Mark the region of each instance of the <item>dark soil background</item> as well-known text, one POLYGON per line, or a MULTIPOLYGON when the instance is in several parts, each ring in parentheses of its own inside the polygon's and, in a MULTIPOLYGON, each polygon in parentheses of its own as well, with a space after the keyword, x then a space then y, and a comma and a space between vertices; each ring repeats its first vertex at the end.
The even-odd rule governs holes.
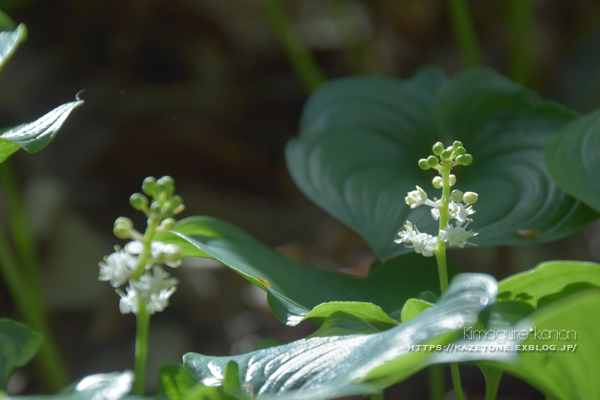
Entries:
MULTIPOLYGON (((118 296, 108 284, 97 282, 99 260, 121 242, 112 235, 113 220, 122 215, 132 218, 142 230, 143 217, 129 206, 128 199, 146 176, 172 175, 188 208, 181 216, 210 215, 230 221, 291 258, 319 267, 365 276, 374 257, 361 238, 308 201, 295 186, 288 173, 284 157, 284 143, 297 134, 298 121, 308 93, 290 65, 259 1, 227 0, 0 0, 0 8, 29 30, 28 40, 0 73, 0 127, 32 121, 62 103, 72 101, 78 91, 87 104, 76 110, 53 142, 43 151, 30 155, 20 150, 11 159, 30 215, 43 274, 44 294, 53 332, 74 380, 93 373, 133 369, 134 317, 118 313, 118 296)), ((430 0, 292 0, 284 2, 297 30, 328 79, 358 74, 372 74, 401 79, 410 77, 420 66, 434 64, 453 76, 464 67, 453 37, 445 2, 430 0)), ((172 273, 182 282, 167 311, 154 315, 152 323, 148 390, 152 392, 158 365, 178 362, 188 350, 217 356, 249 352, 259 340, 271 337, 282 342, 297 340, 316 329, 309 321, 296 328, 285 327, 270 314, 264 294, 228 269, 212 261, 192 259, 172 273)), ((532 31, 530 87, 583 113, 600 105, 600 3, 596 0, 536 1, 532 31)), ((520 248, 480 248, 451 253, 451 258, 465 270, 489 272, 501 278, 550 259, 600 260, 600 226, 594 225, 581 233, 556 243, 520 248)), ((508 74, 512 40, 509 17, 511 1, 478 0, 469 2, 487 66, 508 74)), ((421 373, 386 391, 386 398, 423 399, 427 390, 427 374, 421 373)), ((34 363, 14 376, 11 387, 14 392, 43 393, 49 392, 34 363)), ((504 377, 499 399, 542 399, 534 389, 513 377, 504 377)), ((483 378, 477 367, 464 367, 463 380, 469 399, 483 399, 483 378)), ((0 280, 0 317, 20 318, 0 280)), ((0 221, 7 230, 5 214, 0 221)))

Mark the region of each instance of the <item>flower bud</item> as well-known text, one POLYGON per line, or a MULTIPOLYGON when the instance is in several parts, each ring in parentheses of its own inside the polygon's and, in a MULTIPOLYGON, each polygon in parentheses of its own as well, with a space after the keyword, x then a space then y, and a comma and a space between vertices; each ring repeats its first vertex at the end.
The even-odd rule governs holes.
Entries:
POLYGON ((429 156, 427 160, 428 164, 430 167, 434 167, 438 165, 439 165, 439 159, 435 156, 431 155, 433 156, 429 156))
POLYGON ((458 156, 466 154, 466 149, 464 147, 460 146, 461 147, 457 147, 454 151, 454 153, 457 157, 458 156))
POLYGON ((465 155, 460 155, 460 156, 456 158, 456 162, 461 165, 466 166, 467 166, 471 164, 473 160, 473 157, 469 154, 463 154, 465 155))
POLYGON ((420 159, 418 163, 419 167, 423 170, 426 170, 430 169, 430 166, 427 159, 420 159))
POLYGON ((171 198, 163 205, 163 209, 166 213, 173 212, 177 208, 183 203, 183 198, 182 200, 181 196, 176 195, 171 198))
POLYGON ((466 192, 465 194, 464 192, 463 201, 467 204, 473 204, 477 202, 478 198, 478 194, 474 192, 466 192))
POLYGON ((442 151, 441 156, 444 159, 449 159, 451 157, 453 150, 454 149, 450 148, 442 151))
POLYGON ((455 149, 455 150, 460 147, 463 147, 463 143, 459 141, 454 141, 453 145, 453 149, 455 149))
POLYGON ((157 215, 161 213, 161 209, 160 204, 158 201, 153 201, 150 205, 150 213, 156 215, 157 215))
POLYGON ((159 227, 162 230, 166 230, 170 229, 175 225, 176 221, 175 219, 171 218, 165 218, 161 223, 159 227))
POLYGON ((442 177, 438 176, 435 176, 432 181, 432 186, 433 184, 434 188, 438 189, 442 188, 443 184, 443 180, 442 177))
POLYGON ((463 192, 459 190, 453 190, 451 194, 452 201, 459 202, 463 200, 463 192))
POLYGON ((129 218, 123 217, 119 217, 115 222, 113 232, 116 237, 122 239, 129 239, 131 236, 131 232, 133 228, 133 222, 129 218))
POLYGON ((148 204, 148 198, 142 194, 140 193, 135 193, 129 199, 130 203, 134 209, 143 211, 147 210, 148 204))
POLYGON ((155 190, 156 180, 154 177, 150 176, 150 177, 145 178, 142 185, 142 189, 145 194, 151 197, 155 197, 156 193, 155 190))
POLYGON ((455 185, 456 183, 456 176, 452 174, 451 173, 449 177, 450 185, 451 187, 455 185))
POLYGON ((179 246, 171 244, 166 244, 164 248, 165 263, 170 267, 175 268, 181 265, 181 252, 179 246))
POLYGON ((434 144, 432 149, 434 154, 439 156, 443 152, 444 148, 443 144, 440 142, 438 142, 434 144))
POLYGON ((156 183, 156 187, 157 191, 159 194, 164 193, 166 193, 168 198, 169 197, 174 193, 175 189, 175 183, 173 178, 169 176, 163 176, 163 177, 159 179, 156 183))

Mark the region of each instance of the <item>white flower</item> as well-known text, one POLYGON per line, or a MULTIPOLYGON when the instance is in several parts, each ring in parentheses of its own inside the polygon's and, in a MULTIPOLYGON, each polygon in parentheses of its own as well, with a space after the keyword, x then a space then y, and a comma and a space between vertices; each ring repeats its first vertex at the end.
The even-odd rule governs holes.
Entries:
POLYGON ((176 268, 180 266, 182 262, 181 255, 181 251, 179 246, 171 244, 167 244, 164 246, 165 264, 172 268, 176 268))
MULTIPOLYGON (((152 269, 152 264, 160 264, 164 263, 173 268, 175 268, 181 265, 181 259, 179 246, 165 243, 158 241, 153 241, 151 244, 151 254, 149 263, 145 266, 146 270, 152 269)), ((136 256, 142 253, 144 245, 141 241, 131 241, 125 246, 125 250, 129 253, 136 256)))
POLYGON ((413 248, 416 253, 420 253, 427 257, 432 256, 437 244, 437 237, 424 233, 419 232, 417 228, 410 222, 406 220, 405 230, 398 233, 401 238, 394 241, 397 243, 405 243, 406 248, 413 248))
POLYGON ((444 229, 440 231, 440 236, 443 241, 448 243, 451 246, 457 246, 460 248, 464 248, 468 244, 472 244, 467 241, 472 237, 477 235, 478 233, 473 232, 473 230, 466 231, 465 228, 467 227, 468 223, 463 227, 457 224, 457 226, 453 228, 452 224, 448 224, 444 229))
POLYGON ((419 206, 424 204, 427 200, 427 195, 425 191, 421 188, 418 186, 415 187, 418 189, 410 192, 409 191, 407 196, 405 197, 405 201, 407 205, 411 206, 411 210, 419 206))
POLYGON ((167 290, 172 288, 178 284, 178 280, 175 278, 169 278, 161 266, 152 266, 152 275, 148 274, 141 275, 139 282, 131 282, 131 285, 137 290, 144 301, 150 300, 153 294, 158 294, 163 290, 167 290))
POLYGON ((469 221, 469 216, 475 213, 471 206, 466 206, 461 203, 456 203, 458 202, 451 201, 449 205, 449 211, 451 217, 456 219, 456 225, 460 226, 464 223, 469 221))
POLYGON ((99 279, 103 281, 109 281, 112 286, 116 288, 124 284, 129 278, 133 269, 135 269, 137 262, 137 258, 125 251, 119 250, 109 255, 105 260, 106 261, 99 263, 100 269, 99 279))
POLYGON ((439 220, 440 216, 440 212, 438 208, 432 208, 431 211, 432 216, 436 221, 439 220))
POLYGON ((138 310, 138 306, 139 296, 137 290, 129 286, 125 289, 128 291, 126 295, 119 291, 118 292, 121 297, 119 305, 120 313, 124 314, 132 312, 132 313, 137 314, 138 310))
POLYGON ((151 294, 150 300, 147 306, 147 311, 152 314, 156 312, 161 312, 167 307, 169 303, 168 299, 175 291, 177 287, 173 287, 169 290, 163 289, 157 294, 155 293, 151 294))

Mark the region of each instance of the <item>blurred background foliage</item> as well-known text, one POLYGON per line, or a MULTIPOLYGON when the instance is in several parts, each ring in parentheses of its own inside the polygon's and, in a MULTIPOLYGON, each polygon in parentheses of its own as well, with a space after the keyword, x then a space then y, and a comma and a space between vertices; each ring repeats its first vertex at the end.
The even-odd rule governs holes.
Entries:
MULTIPOLYGON (((233 222, 287 256, 319 267, 365 277, 375 256, 360 238, 309 202, 294 185, 286 169, 283 149, 287 140, 296 135, 301 110, 310 88, 321 80, 359 74, 406 78, 422 65, 433 64, 453 75, 465 67, 455 42, 445 2, 432 0, 299 0, 295 1, 191 0, 0 0, 0 9, 29 28, 28 39, 0 74, 0 126, 10 126, 33 120, 59 104, 72 101, 77 93, 87 103, 75 112, 55 140, 44 151, 31 155, 19 151, 12 160, 37 242, 43 277, 44 297, 53 330, 73 380, 87 374, 132 368, 135 320, 118 312, 118 297, 108 285, 97 284, 98 263, 119 241, 112 236, 113 221, 120 215, 130 216, 140 228, 145 222, 128 204, 128 196, 139 189, 144 176, 172 175, 187 206, 184 216, 211 215, 233 222), (278 38, 296 39, 313 55, 312 78, 303 80, 296 74, 278 38), (290 20, 292 31, 277 31, 281 18, 290 20)), ((468 2, 486 65, 517 78, 546 98, 552 98, 583 113, 600 106, 600 4, 597 0, 533 1, 530 41, 523 44, 525 63, 515 71, 515 14, 520 0, 482 0, 468 2)), ((152 317, 149 382, 163 363, 178 362, 186 351, 222 356, 250 351, 262 339, 271 338, 288 343, 316 330, 309 321, 296 328, 285 327, 271 315, 262 292, 216 262, 190 258, 174 275, 183 281, 168 310, 152 317)), ((473 249, 449 252, 452 260, 464 270, 490 272, 499 279, 551 259, 600 260, 600 224, 579 234, 556 243, 528 247, 473 249)), ((12 377, 12 392, 37 393, 49 390, 38 377, 35 364, 12 377)), ((425 398, 427 375, 419 374, 389 390, 391 395, 410 399, 425 398)), ((498 398, 542 398, 517 379, 505 378, 498 398)), ((463 382, 474 398, 483 398, 483 383, 479 370, 467 367, 463 382)), ((5 288, 0 281, 0 315, 20 319, 5 288)), ((6 215, 0 216, 3 230, 7 227, 6 215)))

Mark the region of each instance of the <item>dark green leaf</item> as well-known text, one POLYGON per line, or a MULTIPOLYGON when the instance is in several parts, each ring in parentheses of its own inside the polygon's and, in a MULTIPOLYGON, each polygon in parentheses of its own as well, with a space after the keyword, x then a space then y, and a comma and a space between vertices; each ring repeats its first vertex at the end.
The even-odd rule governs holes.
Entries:
POLYGON ((17 126, 4 132, 0 136, 0 162, 2 162, 9 156, 20 148, 30 153, 36 152, 42 149, 52 140, 67 118, 72 110, 83 104, 82 100, 61 105, 34 122, 17 126))
POLYGON ((300 136, 289 141, 286 151, 288 166, 296 183, 309 198, 363 236, 382 260, 411 251, 393 241, 407 219, 421 230, 436 235, 437 225, 424 205, 412 210, 404 202, 405 194, 419 185, 427 191, 430 198, 440 197, 441 192, 434 190, 429 183, 435 174, 419 169, 417 161, 431 154, 431 147, 438 138, 449 143, 460 139, 475 160, 471 166, 456 171, 458 189, 478 192, 479 196, 472 228, 480 234, 471 240, 478 245, 519 245, 554 240, 572 233, 597 218, 597 214, 557 188, 545 169, 544 149, 556 133, 575 118, 575 114, 556 103, 542 100, 534 93, 487 69, 474 69, 465 71, 449 82, 440 71, 425 68, 410 80, 402 82, 366 77, 344 79, 324 84, 310 98, 303 112, 300 136))
POLYGON ((345 395, 371 393, 386 385, 402 379, 426 366, 432 353, 424 352, 409 352, 409 346, 426 343, 445 344, 452 340, 455 331, 463 326, 474 323, 480 310, 495 299, 497 285, 494 279, 487 275, 477 274, 464 274, 456 277, 437 305, 424 311, 412 321, 379 333, 321 337, 305 339, 290 344, 232 357, 213 357, 190 353, 184 356, 184 365, 204 384, 212 386, 222 385, 225 378, 225 369, 232 360, 239 366, 239 377, 241 386, 248 394, 261 395, 279 395, 278 399, 309 399, 339 397, 345 395), (369 376, 374 382, 357 384, 357 381, 369 376))
POLYGON ((546 163, 549 173, 559 187, 600 212, 600 161, 598 155, 600 151, 600 109, 588 115, 580 118, 565 127, 555 139, 551 142, 546 151, 546 163))
POLYGON ((600 287, 600 264, 594 263, 570 261, 553 261, 540 264, 534 269, 508 277, 499 283, 499 297, 505 300, 510 299, 525 302, 534 307, 538 307, 538 301, 546 296, 555 294, 561 292, 569 285, 576 283, 585 283, 600 287))
POLYGON ((392 319, 384 315, 401 309, 406 300, 411 297, 416 298, 423 290, 439 293, 436 261, 432 258, 425 258, 415 254, 404 256, 401 261, 393 260, 385 263, 375 262, 368 278, 362 279, 342 274, 324 271, 291 261, 260 243, 238 228, 222 221, 208 217, 193 217, 181 221, 169 232, 162 232, 157 235, 157 240, 178 244, 181 248, 183 257, 207 257, 217 259, 268 293, 269 304, 277 317, 289 325, 296 325, 301 321, 316 307, 323 303, 336 302, 359 302, 376 304, 383 312, 376 311, 373 306, 347 307, 341 303, 339 308, 324 306, 320 307, 321 312, 318 316, 321 320, 332 312, 341 311, 352 313, 357 312, 363 316, 366 308, 370 308, 368 319, 374 323, 393 324, 392 319))
POLYGON ((265 349, 278 346, 282 344, 276 340, 268 338, 263 340, 262 339, 259 343, 258 342, 254 348, 254 351, 265 349))
POLYGON ((7 383, 14 370, 27 364, 34 356, 37 352, 42 342, 42 337, 23 324, 7 319, 0 319, 0 390, 6 390, 7 383))
POLYGON ((24 24, 20 24, 15 31, 8 31, 0 32, 0 71, 4 65, 13 54, 19 45, 26 39, 27 35, 27 30, 24 24))

